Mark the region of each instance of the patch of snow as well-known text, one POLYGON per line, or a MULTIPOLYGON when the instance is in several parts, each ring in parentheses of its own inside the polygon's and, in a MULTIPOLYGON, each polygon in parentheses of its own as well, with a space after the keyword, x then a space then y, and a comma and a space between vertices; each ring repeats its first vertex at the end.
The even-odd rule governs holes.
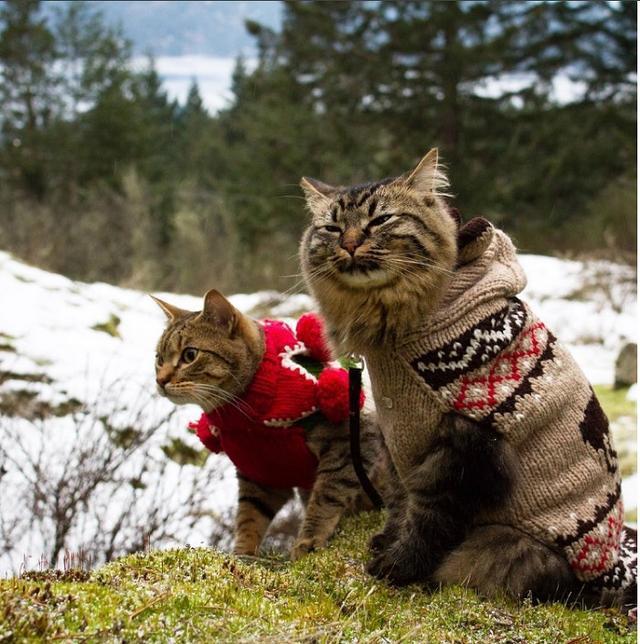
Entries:
POLYGON ((603 261, 574 261, 542 256, 522 254, 519 258, 527 276, 528 282, 522 296, 551 331, 567 346, 582 369, 593 384, 613 385, 615 360, 621 347, 628 341, 637 341, 636 292, 636 275, 631 267, 603 261))
POLYGON ((622 481, 622 495, 624 502, 624 506, 626 511, 633 508, 637 508, 638 502, 638 488, 640 481, 637 472, 622 481))

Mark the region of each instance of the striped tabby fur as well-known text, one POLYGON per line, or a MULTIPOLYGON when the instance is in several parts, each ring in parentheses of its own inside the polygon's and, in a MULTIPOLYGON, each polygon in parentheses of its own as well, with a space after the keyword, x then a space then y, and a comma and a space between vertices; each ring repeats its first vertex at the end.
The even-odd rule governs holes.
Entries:
MULTIPOLYGON (((239 312, 218 291, 212 290, 205 297, 203 309, 207 314, 185 311, 154 298, 166 314, 169 322, 157 346, 156 373, 159 393, 178 404, 198 404, 206 413, 225 403, 240 404, 239 397, 249 385, 262 359, 264 347, 261 327, 257 322, 239 312)), ((305 516, 291 554, 293 559, 326 545, 343 514, 371 508, 370 503, 358 481, 350 459, 348 426, 338 427, 319 417, 316 423, 310 423, 305 435, 308 447, 318 460, 316 479, 311 491, 299 491, 305 507, 305 516)), ((268 487, 252 481, 238 473, 239 499, 235 525, 235 553, 254 556, 258 551, 266 531, 277 513, 294 494, 294 490, 268 487)), ((367 411, 362 418, 362 452, 365 468, 379 489, 384 490, 386 461, 382 439, 373 414, 367 411)))
POLYGON ((320 304, 332 341, 340 353, 361 352, 371 345, 384 341, 436 306, 457 259, 457 222, 449 213, 439 191, 446 186, 446 179, 437 166, 437 152, 431 151, 409 176, 346 188, 333 188, 315 180, 303 178, 302 184, 313 220, 302 238, 300 256, 305 280, 320 304))
MULTIPOLYGON (((430 151, 409 175, 353 187, 335 187, 304 177, 301 182, 312 217, 301 243, 300 258, 307 285, 318 301, 333 343, 342 352, 372 353, 405 333, 435 310, 456 267, 459 221, 448 208, 441 192, 447 182, 438 166, 437 150, 430 151)), ((476 512, 506 503, 519 467, 510 445, 497 434, 480 429, 476 423, 458 416, 445 415, 438 434, 425 454, 416 454, 414 470, 393 485, 395 496, 388 499, 389 516, 385 529, 370 541, 373 558, 367 567, 370 573, 399 585, 417 581, 437 583, 466 583, 489 595, 503 590, 519 598, 531 594, 543 599, 575 592, 575 580, 565 559, 557 552, 512 528, 472 527, 476 512)))

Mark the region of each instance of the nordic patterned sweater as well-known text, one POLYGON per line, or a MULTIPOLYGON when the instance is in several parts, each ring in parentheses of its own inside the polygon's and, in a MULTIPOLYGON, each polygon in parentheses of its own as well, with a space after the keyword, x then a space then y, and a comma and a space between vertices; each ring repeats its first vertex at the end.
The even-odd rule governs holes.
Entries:
POLYGON ((444 413, 459 413, 497 432, 513 445, 520 459, 521 471, 508 505, 477 518, 477 523, 511 524, 565 554, 577 578, 598 587, 626 588, 636 582, 635 532, 623 526, 620 476, 607 420, 588 381, 572 357, 518 295, 527 282, 509 237, 481 218, 466 226, 462 261, 438 310, 394 343, 371 351, 365 357, 371 377, 373 392, 386 443, 401 478, 408 475, 420 454, 425 454, 444 413))

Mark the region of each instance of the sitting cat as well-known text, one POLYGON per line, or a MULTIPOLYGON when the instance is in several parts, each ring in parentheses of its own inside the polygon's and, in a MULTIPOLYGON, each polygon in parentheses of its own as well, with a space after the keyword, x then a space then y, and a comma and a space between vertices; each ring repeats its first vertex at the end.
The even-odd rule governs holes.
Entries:
POLYGON ((636 574, 635 531, 624 526, 619 470, 607 420, 587 380, 568 352, 517 296, 527 283, 510 238, 479 217, 460 227, 459 217, 439 192, 448 184, 432 149, 409 175, 344 189, 305 178, 301 182, 313 220, 301 240, 301 262, 309 289, 318 301, 334 346, 342 352, 357 352, 365 357, 384 439, 399 478, 397 498, 390 503, 388 524, 370 543, 375 556, 368 566, 372 574, 401 585, 415 581, 467 584, 490 596, 500 589, 518 598, 530 594, 542 599, 592 590, 623 603, 635 603, 636 574))
MULTIPOLYGON (((168 325, 157 345, 156 378, 159 392, 177 404, 192 403, 200 406, 205 414, 192 427, 206 447, 215 452, 226 452, 236 466, 239 485, 239 502, 235 524, 235 553, 255 555, 274 516, 291 497, 296 487, 306 507, 305 517, 292 551, 293 560, 325 545, 334 532, 343 513, 370 507, 351 464, 348 427, 345 421, 348 414, 346 371, 325 366, 330 358, 319 319, 303 316, 298 324, 298 334, 306 336, 306 346, 285 323, 270 321, 258 322, 242 314, 215 289, 205 295, 202 313, 185 311, 154 298, 168 318, 168 325)), ((383 442, 371 412, 363 413, 363 464, 379 485, 383 485, 384 457, 383 442)))

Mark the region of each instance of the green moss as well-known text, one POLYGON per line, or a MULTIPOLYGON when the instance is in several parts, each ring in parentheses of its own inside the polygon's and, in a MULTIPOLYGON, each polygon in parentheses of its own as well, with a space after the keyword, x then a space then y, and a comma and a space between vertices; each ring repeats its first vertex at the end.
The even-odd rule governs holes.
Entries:
POLYGON ((603 408, 611 423, 611 428, 615 448, 618 454, 618 459, 621 475, 627 477, 635 473, 637 468, 637 407, 635 402, 627 399, 628 388, 622 389, 614 389, 610 386, 596 385, 594 389, 603 408))
POLYGON ((131 426, 117 427, 111 423, 109 418, 106 416, 101 416, 99 418, 111 442, 118 447, 124 449, 128 449, 134 445, 139 438, 139 433, 137 429, 131 426))
POLYGON ((371 513, 346 521, 330 546, 291 565, 280 557, 243 559, 208 549, 186 549, 140 553, 123 558, 99 569, 82 581, 13 579, 0 581, 0 639, 47 639, 102 641, 175 641, 370 642, 531 642, 578 641, 631 642, 636 640, 624 617, 615 611, 587 612, 558 604, 539 606, 521 605, 505 600, 484 601, 472 592, 456 586, 435 592, 416 585, 399 590, 372 579, 364 571, 367 538, 382 523, 382 515, 371 513))
POLYGON ((610 421, 614 421, 622 416, 636 417, 636 402, 627 399, 628 388, 613 389, 611 386, 603 385, 594 385, 594 390, 600 402, 610 421))
POLYGON ((187 444, 179 438, 172 438, 169 444, 162 446, 162 450, 168 458, 181 465, 194 465, 200 467, 204 465, 210 452, 205 449, 195 449, 187 444))
POLYGON ((94 330, 104 332, 112 336, 112 337, 121 338, 119 327, 121 320, 118 316, 114 314, 110 314, 109 319, 105 322, 96 324, 91 327, 94 330))
MULTIPOLYGON (((636 642, 635 632, 618 611, 585 611, 558 604, 536 606, 526 603, 520 605, 506 599, 483 600, 471 591, 458 587, 433 590, 416 585, 400 590, 370 578, 364 571, 369 536, 382 525, 383 515, 372 513, 344 521, 338 534, 329 547, 292 564, 277 554, 264 558, 241 558, 207 549, 186 549, 141 553, 122 558, 91 573, 30 573, 19 579, 0 580, 0 642, 48 640, 77 641, 174 641, 367 642, 600 642, 636 642)), ((626 391, 597 386, 596 391, 608 416, 614 421, 635 415, 635 404, 626 400, 626 391)), ((134 439, 133 428, 106 427, 113 441, 126 443, 134 439)), ((174 461, 188 457, 182 446, 171 443, 167 448, 174 461)), ((620 422, 618 432, 622 437, 625 424, 620 422)), ((625 517, 636 521, 636 514, 625 517)))

